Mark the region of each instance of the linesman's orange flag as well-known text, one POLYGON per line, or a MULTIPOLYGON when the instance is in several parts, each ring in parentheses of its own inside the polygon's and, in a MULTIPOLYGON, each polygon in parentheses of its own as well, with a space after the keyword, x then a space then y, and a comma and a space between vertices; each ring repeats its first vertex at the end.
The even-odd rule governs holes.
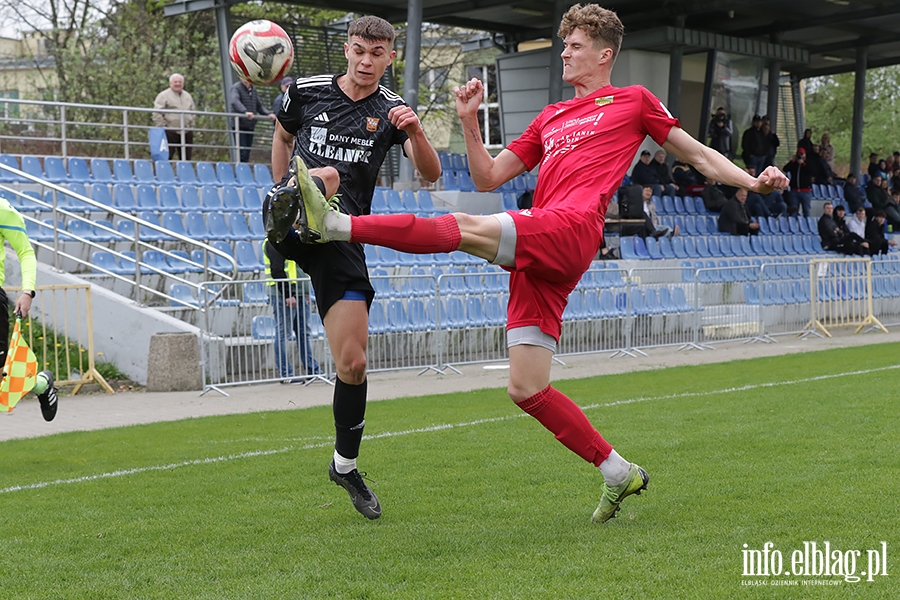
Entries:
POLYGON ((11 412, 20 399, 32 390, 35 386, 37 374, 37 360, 20 331, 21 319, 17 319, 10 342, 9 349, 3 369, 4 376, 0 387, 0 412, 11 412))

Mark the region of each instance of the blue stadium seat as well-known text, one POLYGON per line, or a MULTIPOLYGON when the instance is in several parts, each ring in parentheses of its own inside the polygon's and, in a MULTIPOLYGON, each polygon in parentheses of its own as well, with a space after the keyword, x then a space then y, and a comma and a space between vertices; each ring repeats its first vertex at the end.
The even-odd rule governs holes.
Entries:
MULTIPOLYGON (((207 226, 209 239, 218 240, 231 240, 228 224, 225 219, 224 213, 220 212, 210 212, 207 216, 207 226)), ((191 222, 191 216, 197 213, 188 213, 188 227, 190 232, 191 222)))
POLYGON ((220 194, 218 188, 208 185, 200 188, 201 192, 201 210, 205 212, 211 212, 222 213, 224 210, 223 202, 220 194))
POLYGON ((45 174, 39 158, 35 156, 29 156, 27 155, 22 157, 22 166, 21 170, 26 173, 40 179, 47 179, 45 174))
POLYGON ((388 325, 388 331, 393 332, 404 332, 412 330, 412 325, 405 306, 402 301, 394 299, 387 302, 386 314, 388 325))
POLYGON ((453 165, 451 156, 445 152, 439 152, 438 154, 442 170, 446 170, 453 169, 453 165))
POLYGON ((406 212, 398 191, 391 189, 389 189, 384 192, 385 199, 390 213, 399 214, 406 212))
MULTIPOLYGON (((113 202, 108 185, 104 183, 95 183, 91 185, 91 199, 108 207, 113 207, 113 202)), ((91 211, 102 210, 92 206, 91 211)))
POLYGON ((94 183, 101 183, 110 184, 115 183, 115 180, 110 169, 109 163, 106 159, 92 158, 90 162, 91 170, 91 178, 94 183))
POLYGON ((445 214, 449 212, 445 209, 435 207, 431 194, 428 190, 420 189, 417 193, 418 206, 422 214, 445 214))
MULTIPOLYGON (((663 256, 660 250, 659 241, 651 236, 643 239, 649 259, 657 260, 662 259, 663 256)), ((637 247, 637 243, 635 240, 636 251, 639 255, 639 251, 637 247)))
MULTIPOLYGON (((716 239, 711 236, 700 236, 693 240, 696 247, 696 251, 699 258, 708 258, 712 256, 712 254, 709 248, 709 239, 716 239)), ((689 243, 686 239, 686 248, 689 248, 689 243)))
MULTIPOLYGON (((165 241, 172 240, 172 237, 164 233, 145 226, 140 227, 140 239, 144 241, 165 241)), ((151 224, 159 226, 161 225, 157 213, 154 211, 143 211, 138 214, 138 218, 151 224)))
POLYGON ((92 272, 96 274, 102 274, 101 268, 112 273, 118 273, 119 267, 115 255, 107 251, 98 250, 92 252, 91 256, 92 272))
POLYGON ((140 210, 151 211, 160 211, 160 203, 154 187, 148 184, 139 184, 137 187, 137 198, 136 196, 137 205, 140 210))
POLYGON ((264 239, 266 236, 265 228, 261 217, 261 213, 257 211, 246 213, 248 225, 250 231, 253 239, 264 239))
POLYGON ((267 165, 259 163, 254 165, 254 178, 257 184, 258 185, 263 187, 270 188, 274 185, 274 181, 267 165))
POLYGON ((77 236, 80 240, 97 241, 93 236, 92 224, 86 221, 71 220, 67 225, 66 228, 69 234, 73 236, 77 236))
MULTIPOLYGON (((219 255, 210 253, 209 256, 209 261, 210 267, 225 272, 231 272, 232 268, 231 264, 225 259, 219 255)), ((222 241, 212 241, 210 245, 214 248, 234 258, 234 253, 232 247, 228 242, 222 241)))
POLYGON ((396 290, 392 285, 387 271, 383 268, 375 268, 371 274, 370 281, 376 293, 376 298, 390 298, 396 296, 396 290))
POLYGON ((138 207, 131 184, 116 183, 114 187, 114 207, 122 211, 137 211, 138 207))
POLYGON ((117 237, 113 232, 115 229, 111 222, 105 219, 98 219, 92 223, 92 239, 98 242, 106 243, 114 241, 117 237))
POLYGON ((49 156, 44 158, 44 166, 46 173, 46 179, 53 183, 65 183, 69 181, 69 177, 62 162, 62 158, 53 156, 49 156))
POLYGON ((152 164, 149 160, 143 159, 138 159, 134 161, 134 173, 135 179, 138 183, 155 184, 156 182, 156 178, 154 173, 152 164))
POLYGON ((247 163, 239 163, 235 165, 235 174, 238 186, 258 186, 253 176, 253 172, 251 166, 247 163))
POLYGON ((210 232, 205 221, 204 216, 201 212, 193 211, 185 214, 185 227, 188 236, 196 240, 210 240, 211 238, 210 232))
POLYGON ((682 197, 674 196, 673 199, 673 205, 675 210, 675 214, 685 214, 686 210, 682 197))
POLYGON ((253 186, 247 186, 242 189, 243 204, 246 211, 253 211, 257 212, 261 211, 262 205, 262 201, 257 187, 253 186))
POLYGON ((459 190, 460 188, 455 172, 451 170, 444 170, 442 173, 442 186, 444 190, 459 190))
POLYGON ((214 167, 210 162, 197 162, 196 171, 197 179, 201 185, 211 185, 216 186, 221 185, 214 167))
POLYGON ((468 296, 465 301, 466 323, 468 327, 483 327, 487 325, 487 319, 484 313, 483 304, 480 296, 468 296))
POLYGON ((202 272, 202 268, 199 266, 195 266, 187 262, 190 258, 186 251, 180 250, 172 250, 171 254, 176 255, 168 257, 168 261, 172 273, 198 273, 202 272))
POLYGON ((260 281, 248 281, 243 284, 242 299, 244 304, 266 304, 268 301, 268 295, 265 282, 260 281))
POLYGON ((685 238, 682 236, 676 236, 671 239, 671 248, 673 256, 670 258, 674 258, 683 259, 688 258, 687 251, 685 245, 685 238))
POLYGON ((739 257, 748 256, 752 253, 748 253, 749 247, 749 241, 748 236, 730 236, 730 247, 732 255, 739 257), (747 244, 747 249, 746 251, 743 244, 747 244))
MULTIPOLYGON (((683 216, 683 227, 681 233, 687 235, 692 236, 701 235, 696 225, 697 221, 694 216, 690 215, 683 216)), ((703 220, 705 221, 705 217, 703 220)))
MULTIPOLYGON (((91 183, 91 178, 87 163, 84 158, 72 157, 74 158, 69 158, 67 162, 69 177, 71 181, 86 184, 91 183)), ((0 157, 0 162, 2 162, 2 157, 0 157)))
MULTIPOLYGON (((185 308, 186 307, 198 307, 199 305, 191 287, 185 284, 177 283, 173 283, 169 288, 168 294, 172 298, 170 302, 173 307, 185 308)), ((258 315, 254 317, 251 327, 254 338, 264 324, 263 321, 267 318, 271 323, 271 337, 274 338, 274 318, 267 315, 258 315)))
POLYGON ((660 253, 664 259, 672 259, 676 258, 676 256, 673 247, 673 241, 680 238, 677 237, 671 238, 664 236, 658 239, 659 249, 660 253))
POLYGON ((238 264, 238 268, 239 272, 262 272, 265 267, 256 254, 253 243, 245 240, 235 242, 235 258, 238 264))
POLYGON ((228 212, 243 212, 244 208, 243 202, 236 187, 232 186, 224 186, 221 191, 222 195, 222 209, 228 212))
POLYGON ((158 187, 159 203, 159 210, 162 212, 179 212, 183 210, 183 206, 175 188, 173 185, 161 185, 158 187))
POLYGON ((403 212, 412 214, 416 214, 420 211, 415 193, 409 189, 403 189, 400 194, 401 200, 403 207, 403 212))
MULTIPOLYGON (((705 241, 708 248, 709 256, 716 258, 721 257, 726 255, 722 251, 721 247, 718 240, 719 238, 716 236, 708 236, 705 241)), ((699 244, 698 247, 699 250, 699 244)))
POLYGON ((663 214, 671 214, 673 215, 677 213, 673 197, 667 195, 662 197, 663 214))
POLYGON ((124 183, 131 184, 135 183, 135 180, 130 163, 126 160, 122 159, 115 159, 113 162, 113 174, 117 183, 124 183))
POLYGON ((142 263, 141 270, 142 274, 160 274, 152 269, 155 269, 164 273, 172 273, 171 267, 167 261, 165 254, 157 250, 146 250, 142 252, 142 263))
POLYGON ((184 212, 196 211, 202 211, 202 203, 201 203, 197 187, 194 185, 185 185, 180 187, 181 202, 184 212))
MULTIPOLYGON (((16 157, 8 154, 0 154, 0 164, 19 170, 20 170, 20 166, 16 157)), ((20 182, 25 181, 21 176, 15 175, 3 169, 0 169, 0 183, 20 182)))
POLYGON ((183 220, 180 214, 173 212, 165 212, 163 216, 162 224, 165 229, 182 236, 187 236, 183 220))
POLYGON ((176 161, 176 174, 178 182, 183 186, 189 184, 197 185, 199 183, 192 163, 187 161, 176 161))
POLYGON ((697 235, 706 236, 714 234, 715 230, 711 231, 709 228, 709 220, 705 217, 699 215, 694 219, 695 224, 695 228, 697 232, 697 235))
POLYGON ((155 163, 156 179, 159 184, 174 184, 178 183, 176 179, 174 169, 173 171, 172 164, 167 160, 157 160, 155 163))
POLYGON ((373 193, 371 207, 371 214, 386 214, 390 213, 390 210, 385 199, 384 190, 376 188, 373 193))
POLYGON ((223 186, 233 186, 237 185, 237 181, 235 177, 235 173, 231 164, 226 162, 217 162, 215 166, 216 173, 216 177, 223 186))
MULTIPOLYGON (((632 236, 633 243, 634 247, 634 252, 638 259, 642 260, 651 258, 644 239, 639 236, 632 236)), ((647 239, 653 239, 652 237, 647 239)))

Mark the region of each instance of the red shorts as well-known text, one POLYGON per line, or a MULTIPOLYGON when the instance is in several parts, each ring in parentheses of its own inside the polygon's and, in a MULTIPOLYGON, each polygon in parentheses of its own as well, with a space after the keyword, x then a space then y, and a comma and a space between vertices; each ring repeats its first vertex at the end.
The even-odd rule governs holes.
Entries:
POLYGON ((602 220, 597 212, 582 213, 565 210, 533 208, 519 211, 508 211, 516 224, 515 268, 507 268, 511 273, 507 329, 537 325, 542 332, 552 336, 558 341, 560 336, 562 316, 570 294, 588 268, 599 249, 603 234, 602 220))

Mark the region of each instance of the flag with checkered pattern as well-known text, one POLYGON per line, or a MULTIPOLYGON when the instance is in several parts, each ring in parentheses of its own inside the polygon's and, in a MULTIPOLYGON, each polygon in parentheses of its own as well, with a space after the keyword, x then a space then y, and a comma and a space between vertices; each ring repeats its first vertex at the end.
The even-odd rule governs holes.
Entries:
POLYGON ((11 412, 20 399, 32 390, 35 386, 37 374, 37 360, 20 331, 21 319, 17 319, 10 342, 9 349, 3 371, 4 377, 0 386, 0 412, 11 412))

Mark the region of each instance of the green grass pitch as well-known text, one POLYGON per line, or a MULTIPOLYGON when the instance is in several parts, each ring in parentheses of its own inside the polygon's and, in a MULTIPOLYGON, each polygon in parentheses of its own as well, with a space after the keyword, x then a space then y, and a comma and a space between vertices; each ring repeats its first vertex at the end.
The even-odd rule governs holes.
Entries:
POLYGON ((328 480, 326 470, 331 455, 332 417, 330 407, 208 418, 3 442, 0 476, 0 598, 256 599, 309 598, 382 599, 520 598, 524 599, 896 598, 900 541, 900 436, 900 344, 873 346, 557 382, 623 456, 644 466, 652 477, 648 492, 624 501, 619 518, 598 526, 588 520, 599 499, 600 473, 561 446, 537 421, 522 415, 500 389, 370 403, 361 461, 385 510, 381 520, 370 522, 354 511, 345 492, 328 480), (848 570, 853 551, 860 551, 854 574, 867 570, 867 551, 886 547, 886 573, 852 583, 842 576, 744 575, 747 552, 771 542, 790 571, 793 552, 828 541, 848 570))

